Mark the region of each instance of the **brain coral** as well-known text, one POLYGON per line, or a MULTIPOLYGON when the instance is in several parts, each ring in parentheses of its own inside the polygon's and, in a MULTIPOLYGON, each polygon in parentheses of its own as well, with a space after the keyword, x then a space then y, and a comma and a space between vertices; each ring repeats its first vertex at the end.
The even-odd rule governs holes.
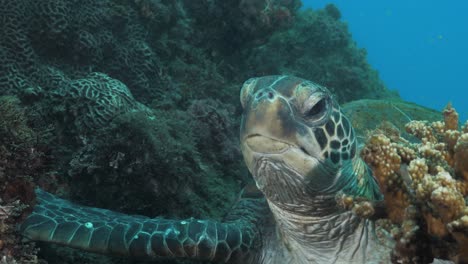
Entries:
POLYGON ((102 73, 92 73, 84 78, 71 81, 65 86, 58 90, 56 94, 62 97, 68 104, 68 110, 74 113, 78 127, 89 129, 101 128, 107 125, 117 116, 121 114, 133 111, 145 111, 150 114, 150 109, 136 101, 125 84, 102 73))

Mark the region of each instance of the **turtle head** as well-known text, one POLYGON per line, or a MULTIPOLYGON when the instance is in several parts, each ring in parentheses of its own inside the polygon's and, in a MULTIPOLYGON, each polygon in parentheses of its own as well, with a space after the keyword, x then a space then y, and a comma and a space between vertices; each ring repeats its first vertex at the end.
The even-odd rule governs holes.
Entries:
POLYGON ((241 147, 245 162, 253 176, 259 189, 263 192, 269 201, 278 204, 301 205, 315 197, 326 195, 333 195, 347 186, 354 176, 353 161, 356 155, 356 139, 353 129, 348 120, 342 113, 338 104, 326 88, 312 82, 292 76, 267 76, 247 80, 243 85, 240 96, 243 112, 240 133, 241 147))

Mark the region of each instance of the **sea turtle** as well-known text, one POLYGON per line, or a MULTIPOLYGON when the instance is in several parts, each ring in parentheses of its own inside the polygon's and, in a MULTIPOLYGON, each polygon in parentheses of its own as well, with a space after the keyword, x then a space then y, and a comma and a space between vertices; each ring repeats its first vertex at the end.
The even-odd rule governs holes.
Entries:
POLYGON ((361 218, 337 205, 336 197, 338 193, 360 196, 372 201, 382 200, 379 188, 370 171, 358 155, 358 144, 353 127, 330 92, 325 88, 312 82, 292 76, 267 76, 247 80, 243 86, 240 95, 243 112, 240 134, 241 147, 245 162, 263 196, 249 196, 242 198, 223 221, 188 219, 180 220, 127 215, 107 210, 81 206, 56 197, 42 190, 37 190, 37 204, 32 213, 21 226, 21 233, 30 240, 50 242, 99 253, 134 257, 139 259, 178 258, 198 259, 232 263, 388 263, 391 248, 377 238, 374 221, 361 218))

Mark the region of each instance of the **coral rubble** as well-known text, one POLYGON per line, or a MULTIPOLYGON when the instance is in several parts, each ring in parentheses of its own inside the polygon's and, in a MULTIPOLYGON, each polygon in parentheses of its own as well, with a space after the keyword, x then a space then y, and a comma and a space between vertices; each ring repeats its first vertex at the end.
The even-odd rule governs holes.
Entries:
POLYGON ((429 122, 425 121, 411 121, 406 126, 406 132, 418 138, 420 142, 411 142, 384 129, 378 129, 371 133, 361 154, 363 158, 371 167, 384 194, 387 217, 393 227, 391 231, 397 243, 393 253, 393 259, 399 263, 425 263, 433 258, 450 259, 458 263, 466 263, 468 259, 468 209, 467 205, 468 191, 468 161, 467 157, 468 149, 468 135, 466 125, 459 130, 458 114, 449 104, 444 111, 444 121, 429 122))

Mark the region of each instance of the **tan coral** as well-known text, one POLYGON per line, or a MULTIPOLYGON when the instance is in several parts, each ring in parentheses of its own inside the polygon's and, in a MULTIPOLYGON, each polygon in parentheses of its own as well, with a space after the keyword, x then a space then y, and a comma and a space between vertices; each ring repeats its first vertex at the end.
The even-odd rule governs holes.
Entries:
POLYGON ((461 194, 465 197, 468 197, 468 182, 466 181, 457 181, 457 188, 461 194))
POLYGON ((463 126, 462 128, 462 132, 464 133, 468 133, 468 119, 463 126))
POLYGON ((384 194, 388 218, 395 226, 393 233, 397 242, 396 250, 398 254, 408 255, 405 249, 410 238, 414 240, 431 238, 425 242, 433 243, 432 254, 436 256, 451 256, 456 263, 468 263, 468 253, 464 252, 468 246, 468 208, 466 204, 468 199, 468 121, 460 130, 458 124, 458 114, 449 104, 444 111, 444 122, 411 121, 405 127, 407 132, 422 141, 418 143, 411 143, 397 137, 394 133, 390 136, 380 129, 371 134, 361 154, 363 158, 372 168, 384 194), (416 212, 410 217, 406 212, 411 208, 416 212), (408 237, 409 233, 414 234, 408 237))
POLYGON ((455 163, 454 159, 455 147, 461 134, 461 132, 456 130, 449 130, 444 132, 444 140, 447 145, 447 151, 448 155, 446 158, 447 163, 452 167, 454 167, 454 163, 455 163))
POLYGON ((436 184, 432 186, 435 187, 431 194, 430 201, 433 207, 438 213, 444 222, 445 223, 451 222, 459 217, 465 208, 465 202, 464 198, 461 193, 457 191, 456 185, 456 181, 446 172, 440 172, 435 178, 436 184))
POLYGON ((467 263, 468 261, 468 251, 463 249, 468 249, 468 212, 464 212, 466 213, 459 219, 455 221, 454 221, 448 225, 448 228, 451 233, 457 241, 458 244, 461 249, 455 259, 456 263, 467 263))
POLYGON ((448 103, 444 110, 443 111, 445 127, 446 130, 458 130, 459 116, 455 109, 453 108, 451 103, 448 103))
POLYGON ((346 210, 350 210, 353 208, 354 204, 354 199, 353 197, 348 195, 343 194, 337 197, 337 202, 342 208, 346 210))
POLYGON ((463 133, 458 139, 456 144, 454 148, 454 164, 455 172, 462 177, 466 181, 468 181, 468 133, 463 133))
POLYGON ((428 161, 427 164, 429 169, 429 173, 433 174, 437 174, 437 167, 442 167, 448 170, 449 166, 447 160, 451 159, 450 158, 450 154, 447 150, 446 143, 437 143, 425 142, 418 147, 418 151, 420 156, 424 158, 428 161))
POLYGON ((362 152, 362 156, 367 163, 372 165, 377 177, 380 177, 379 182, 386 182, 391 181, 392 175, 400 169, 401 159, 398 154, 397 150, 391 143, 389 138, 382 134, 378 134, 373 136, 369 140, 369 148, 364 148, 362 152))
POLYGON ((358 216, 364 218, 368 218, 374 215, 375 211, 374 207, 371 202, 367 201, 361 201, 363 202, 356 203, 352 209, 353 212, 358 216))
POLYGON ((408 146, 397 144, 395 146, 397 150, 397 152, 400 157, 402 162, 406 164, 408 164, 413 160, 417 158, 417 154, 415 150, 412 148, 408 146))
POLYGON ((447 149, 452 152, 454 151, 454 148, 461 134, 460 131, 454 130, 449 130, 444 132, 444 141, 445 141, 447 145, 447 149))
POLYGON ((443 134, 447 129, 444 122, 440 121, 435 121, 430 124, 430 126, 436 135, 437 134, 443 134))
MULTIPOLYGON (((447 172, 441 169, 439 173, 435 176, 425 173, 424 164, 419 160, 414 160, 410 166, 410 174, 414 180, 413 185, 417 199, 425 204, 427 210, 431 213, 424 215, 428 223, 429 229, 432 226, 436 225, 437 221, 444 225, 458 218, 465 208, 465 202, 463 196, 457 189, 457 181, 447 172), (424 175, 421 179, 421 176, 424 172, 424 175)), ((439 223, 438 225, 437 231, 429 231, 434 235, 439 235, 447 233, 445 232, 441 232, 439 223)))
POLYGON ((403 184, 403 180, 399 172, 401 165, 401 161, 396 144, 392 143, 390 139, 385 135, 381 134, 377 134, 372 136, 368 139, 368 143, 361 153, 362 158, 370 165, 373 170, 383 194, 386 198, 384 201, 386 207, 392 209, 387 210, 390 219, 395 222, 402 223, 404 212, 409 204, 408 194, 403 190, 398 187, 403 184))
POLYGON ((428 167, 426 163, 425 159, 420 158, 414 160, 410 162, 410 164, 408 168, 409 175, 410 175, 413 182, 413 188, 416 189, 417 185, 421 183, 423 178, 428 172, 428 167))
POLYGON ((437 142, 437 140, 433 133, 432 129, 429 127, 427 122, 425 121, 411 121, 405 126, 406 130, 408 133, 413 135, 420 139, 423 143, 427 142, 431 142, 433 143, 437 142))

